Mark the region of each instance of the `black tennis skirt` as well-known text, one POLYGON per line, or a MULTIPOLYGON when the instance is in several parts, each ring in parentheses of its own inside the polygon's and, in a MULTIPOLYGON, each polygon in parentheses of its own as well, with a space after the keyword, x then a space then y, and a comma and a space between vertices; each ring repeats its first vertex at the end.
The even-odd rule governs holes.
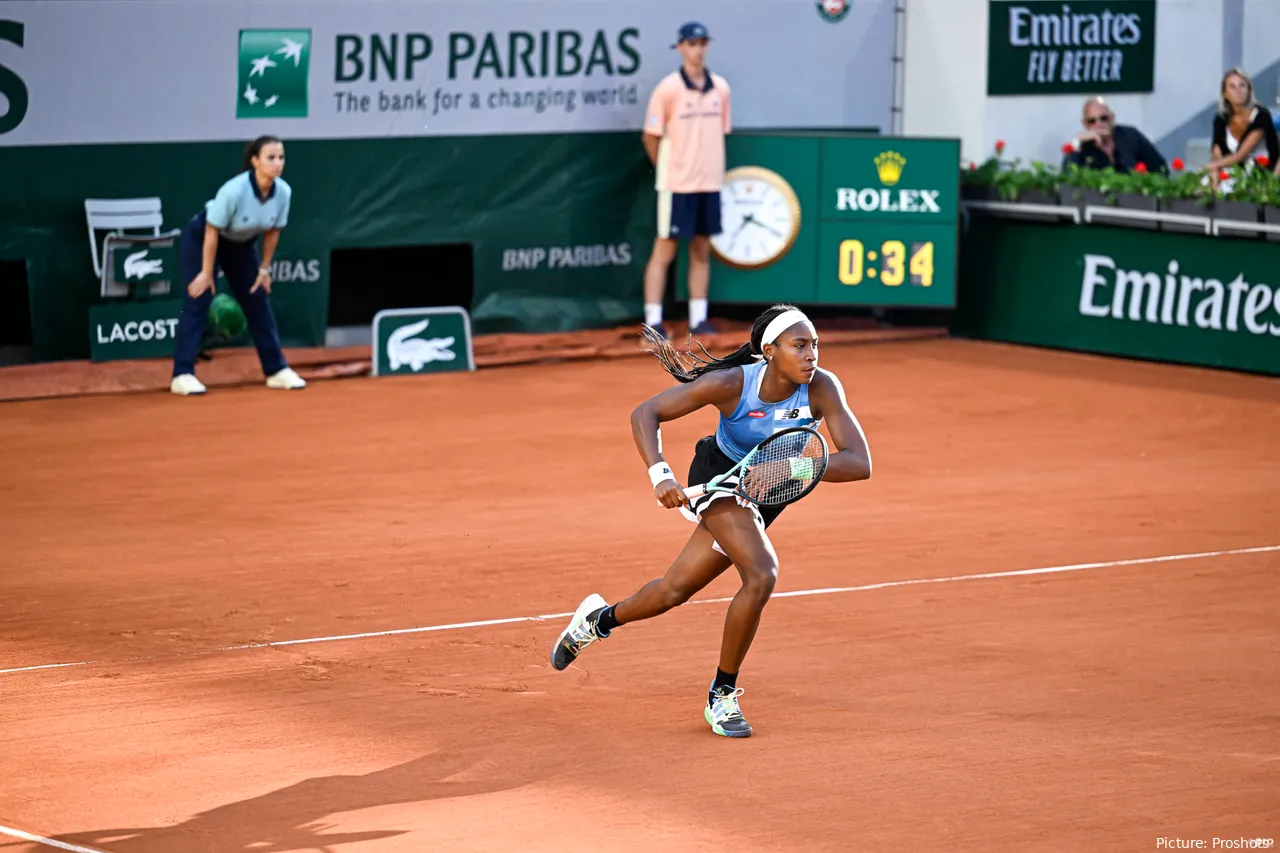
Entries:
MULTIPOLYGON (((696 444, 686 483, 690 486, 703 484, 733 468, 736 463, 719 448, 714 435, 709 435, 699 440, 696 444)), ((732 495, 719 492, 711 492, 695 499, 690 502, 692 512, 682 509, 691 520, 700 520, 702 512, 715 500, 721 499, 734 500, 732 495)), ((786 507, 767 507, 750 505, 760 516, 765 527, 769 526, 786 507)), ((737 475, 724 480, 724 485, 733 486, 737 485, 737 475)))

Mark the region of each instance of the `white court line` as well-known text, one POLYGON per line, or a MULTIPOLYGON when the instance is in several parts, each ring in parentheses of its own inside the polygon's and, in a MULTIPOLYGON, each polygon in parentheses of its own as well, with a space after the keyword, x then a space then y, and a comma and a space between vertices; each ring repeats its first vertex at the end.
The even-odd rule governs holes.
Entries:
MULTIPOLYGON (((1265 546, 1179 554, 1028 569, 932 578, 898 580, 856 586, 823 588, 774 593, 772 599, 862 592, 917 585, 951 583, 985 579, 995 579, 1082 571, 1096 569, 1172 562, 1226 556, 1280 552, 1280 545, 1265 546)), ((382 631, 237 645, 194 653, 190 656, 256 649, 385 637, 529 622, 536 622, 573 616, 573 610, 568 612, 464 622, 382 631)), ((154 659, 184 657, 180 654, 123 659, 118 661, 85 661, 14 668, 0 670, 0 675, 13 674, 55 668, 105 664, 113 665, 154 659)), ((732 601, 732 597, 690 600, 689 604, 720 604, 732 601)))
POLYGON ((0 825, 0 834, 4 834, 24 840, 75 853, 107 853, 105 851, 69 844, 0 825))
POLYGON ((90 665, 97 662, 93 661, 84 661, 80 662, 40 665, 25 667, 16 669, 0 670, 0 674, 62 668, 90 665))

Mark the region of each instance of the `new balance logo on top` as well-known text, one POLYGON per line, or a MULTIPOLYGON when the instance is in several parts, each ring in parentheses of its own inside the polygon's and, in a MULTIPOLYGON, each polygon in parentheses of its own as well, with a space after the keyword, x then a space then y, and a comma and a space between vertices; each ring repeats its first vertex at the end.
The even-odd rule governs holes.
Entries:
POLYGON ((803 418, 807 419, 811 417, 811 411, 809 406, 789 409, 781 409, 775 410, 775 420, 795 420, 803 418))

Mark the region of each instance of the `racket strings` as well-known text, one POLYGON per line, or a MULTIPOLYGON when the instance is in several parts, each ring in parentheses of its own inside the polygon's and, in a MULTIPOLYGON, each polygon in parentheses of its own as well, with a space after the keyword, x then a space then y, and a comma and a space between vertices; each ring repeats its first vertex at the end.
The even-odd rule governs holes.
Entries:
POLYGON ((824 445, 817 433, 795 432, 780 435, 761 444, 753 455, 739 486, 741 492, 751 500, 769 504, 782 504, 795 499, 804 494, 816 480, 820 479, 825 471, 826 457, 824 445))

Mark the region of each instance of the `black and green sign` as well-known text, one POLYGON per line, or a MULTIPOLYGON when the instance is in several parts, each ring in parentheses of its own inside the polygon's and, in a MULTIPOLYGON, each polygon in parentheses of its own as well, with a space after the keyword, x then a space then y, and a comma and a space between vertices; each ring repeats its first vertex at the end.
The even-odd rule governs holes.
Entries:
POLYGON ((1070 3, 1059 0, 989 0, 988 95, 1085 94, 1153 91, 1156 26, 1156 0, 1098 0, 1070 3))
POLYGON ((1119 228, 1029 223, 974 216, 965 240, 961 275, 963 295, 957 317, 957 331, 972 337, 1280 375, 1280 243, 1243 241, 1119 228))
POLYGON ((89 307, 89 327, 91 359, 96 362, 129 359, 162 358, 172 356, 175 336, 183 302, 180 298, 138 302, 122 301, 89 307))
POLYGON ((461 307, 428 307, 412 309, 386 309, 375 315, 372 326, 372 376, 378 376, 475 370, 469 313, 461 307))

